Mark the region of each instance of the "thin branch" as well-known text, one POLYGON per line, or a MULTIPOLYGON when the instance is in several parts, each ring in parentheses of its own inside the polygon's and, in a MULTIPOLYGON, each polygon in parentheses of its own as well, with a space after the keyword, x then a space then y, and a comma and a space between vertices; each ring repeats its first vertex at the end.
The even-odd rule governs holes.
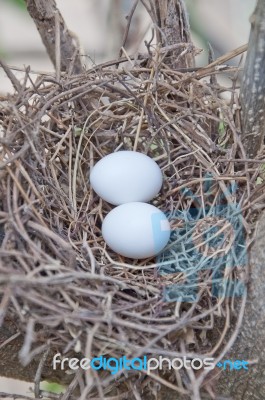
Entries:
POLYGON ((41 381, 43 368, 45 364, 46 360, 50 350, 50 347, 48 346, 47 350, 44 352, 40 360, 36 373, 34 380, 34 393, 36 398, 40 398, 40 383, 41 381))
POLYGON ((61 47, 60 45, 61 41, 60 22, 60 16, 58 12, 58 10, 55 14, 55 55, 56 59, 55 64, 56 74, 56 78, 59 82, 60 79, 61 71, 61 47))
POLYGON ((79 54, 78 41, 73 33, 69 31, 63 18, 56 6, 55 0, 26 0, 27 10, 34 21, 51 60, 56 69, 57 74, 58 76, 58 65, 60 60, 61 71, 68 71, 74 57, 74 65, 73 72, 76 74, 81 73, 83 69, 82 66, 79 54), (60 51, 58 54, 58 40, 60 41, 59 45, 60 51))
POLYGON ((14 74, 8 65, 2 60, 0 60, 0 65, 3 69, 10 80, 15 90, 19 93, 22 88, 22 87, 19 81, 14 74))
POLYGON ((123 48, 125 47, 127 40, 131 24, 132 19, 135 11, 139 2, 139 0, 135 0, 135 1, 131 9, 129 14, 126 16, 127 22, 126 30, 125 30, 121 47, 119 54, 119 57, 120 59, 123 53, 123 48))

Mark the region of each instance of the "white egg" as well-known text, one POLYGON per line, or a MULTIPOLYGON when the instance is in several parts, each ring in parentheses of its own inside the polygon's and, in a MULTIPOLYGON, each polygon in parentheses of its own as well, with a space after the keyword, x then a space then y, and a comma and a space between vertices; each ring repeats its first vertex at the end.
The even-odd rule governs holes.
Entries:
POLYGON ((155 161, 149 157, 141 153, 132 151, 119 151, 110 154, 102 158, 93 168, 90 175, 90 183, 95 192, 104 200, 114 205, 118 205, 130 202, 148 202, 157 195, 161 188, 163 179, 161 170, 155 161))
POLYGON ((170 227, 168 219, 164 213, 154 206, 146 203, 138 202, 133 202, 120 205, 112 210, 105 218, 102 225, 102 234, 105 241, 109 247, 117 253, 130 258, 137 259, 141 259, 153 256, 159 253, 165 247, 169 240, 170 234, 170 227))

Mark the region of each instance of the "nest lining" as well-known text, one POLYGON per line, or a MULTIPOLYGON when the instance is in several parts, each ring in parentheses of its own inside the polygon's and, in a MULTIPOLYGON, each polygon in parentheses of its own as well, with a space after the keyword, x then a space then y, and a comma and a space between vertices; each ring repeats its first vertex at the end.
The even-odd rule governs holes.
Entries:
MULTIPOLYGON (((1 293, 5 295, 4 314, 14 316, 26 337, 20 358, 26 363, 38 352, 38 346, 47 344, 63 353, 71 351, 87 356, 132 357, 163 355, 168 357, 218 355, 226 348, 224 337, 229 335, 227 309, 231 308, 233 316, 234 303, 244 297, 244 285, 247 266, 246 250, 252 217, 249 206, 259 194, 262 187, 255 184, 260 171, 243 160, 236 92, 205 81, 203 69, 197 73, 178 73, 162 63, 130 68, 97 68, 77 77, 63 77, 59 83, 44 74, 33 83, 26 71, 23 89, 2 102, 0 113, 2 127, 1 150, 1 223, 5 233, 0 252, 1 293), (104 217, 112 208, 91 190, 88 177, 91 166, 105 155, 122 149, 139 151, 155 159, 163 171, 164 181, 162 192, 151 202, 169 215, 172 231, 170 243, 162 254, 146 260, 130 260, 116 254, 106 247, 101 235, 101 225, 104 217), (217 322, 221 326, 220 335, 211 342, 207 336, 217 322), (226 90, 234 93, 230 105, 220 95, 226 90), (32 336, 32 326, 38 326, 36 337, 32 336)), ((136 371, 128 379, 122 375, 99 374, 97 381, 90 389, 91 396, 96 395, 100 387, 104 387, 104 393, 127 393, 138 378, 140 395, 151 388, 154 393, 161 384, 179 393, 189 393, 186 372, 165 372, 147 374, 136 371)), ((208 70, 207 75, 216 74, 216 69, 208 70)))

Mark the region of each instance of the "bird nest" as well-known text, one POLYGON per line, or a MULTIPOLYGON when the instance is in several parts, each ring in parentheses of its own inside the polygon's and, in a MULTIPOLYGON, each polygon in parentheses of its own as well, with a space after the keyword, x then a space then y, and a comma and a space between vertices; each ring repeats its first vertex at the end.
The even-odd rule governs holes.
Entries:
POLYGON ((66 382, 66 399, 80 387, 85 398, 155 398, 163 386, 182 398, 192 393, 196 385, 202 387, 209 373, 217 375, 221 372, 217 366, 211 371, 180 368, 171 369, 164 363, 162 369, 145 370, 120 368, 115 374, 106 368, 58 371, 65 374, 65 380, 52 369, 51 356, 59 352, 63 358, 70 354, 74 357, 136 358, 201 359, 212 356, 216 364, 229 348, 230 323, 238 317, 234 312, 235 303, 240 304, 245 292, 248 238, 255 215, 250 209, 261 191, 262 171, 245 158, 240 139, 240 118, 236 87, 237 69, 229 67, 218 67, 217 63, 187 72, 172 70, 161 62, 146 58, 143 62, 135 62, 126 69, 122 64, 97 66, 79 76, 62 76, 60 80, 51 75, 39 75, 34 83, 26 70, 24 82, 13 95, 2 99, 0 112, 1 120, 1 192, 0 196, 2 245, 0 251, 1 326, 12 320, 16 325, 14 336, 2 343, 2 350, 20 336, 22 345, 17 349, 18 359, 25 370, 37 359, 35 384, 44 379, 66 382), (93 165, 105 155, 120 150, 136 150, 150 156, 159 164, 164 176, 163 188, 152 203, 166 213, 171 225, 170 242, 161 254, 145 260, 126 259, 110 250, 102 239, 101 228, 103 219, 113 207, 99 198, 90 187, 89 174, 93 165), (221 69, 233 79, 231 88, 223 87, 216 81, 221 69))

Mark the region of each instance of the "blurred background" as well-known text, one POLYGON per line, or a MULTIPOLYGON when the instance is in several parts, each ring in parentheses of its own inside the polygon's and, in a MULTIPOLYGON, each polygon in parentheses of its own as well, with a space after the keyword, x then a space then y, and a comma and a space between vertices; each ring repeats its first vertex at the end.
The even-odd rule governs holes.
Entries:
MULTIPOLYGON (((129 13, 133 0, 57 0, 57 5, 65 19, 68 27, 79 38, 82 51, 84 63, 88 65, 114 59, 118 56, 126 24, 125 16, 129 13)), ((186 0, 192 30, 193 40, 196 46, 205 50, 197 58, 197 65, 203 65, 207 63, 207 41, 211 43, 216 57, 247 42, 250 28, 249 17, 255 6, 255 0, 186 0)), ((24 0, 0 0, 0 55, 9 65, 24 68, 30 64, 32 71, 52 71, 53 69, 35 26, 26 10, 24 0)), ((127 54, 134 54, 138 51, 147 52, 143 41, 151 38, 151 21, 140 0, 133 18, 129 37, 126 46, 127 54)), ((9 81, 0 69, 0 93, 12 90, 9 81)))
MULTIPOLYGON (((117 58, 122 42, 126 21, 125 16, 129 13, 133 0, 57 0, 57 4, 65 20, 68 27, 79 38, 84 61, 89 66, 117 58)), ((206 65, 208 60, 207 47, 207 41, 211 44, 217 57, 247 42, 250 28, 249 18, 255 7, 255 0, 186 0, 192 32, 192 37, 196 46, 204 50, 197 59, 197 65, 206 65)), ((54 71, 35 26, 27 12, 23 0, 0 0, 0 57, 6 61, 10 66, 15 66, 22 69, 30 65, 32 71, 54 71)), ((126 48, 128 54, 134 54, 138 51, 147 52, 143 41, 151 39, 151 21, 144 7, 139 4, 134 15, 126 48)), ((32 384, 0 378, 0 391, 23 394, 30 396, 32 384)), ((12 91, 12 86, 0 67, 0 95, 12 91)), ((23 73, 16 72, 19 78, 23 78, 23 73)), ((56 387, 46 386, 50 390, 56 390, 56 387)), ((239 60, 232 60, 233 64, 239 60)))

